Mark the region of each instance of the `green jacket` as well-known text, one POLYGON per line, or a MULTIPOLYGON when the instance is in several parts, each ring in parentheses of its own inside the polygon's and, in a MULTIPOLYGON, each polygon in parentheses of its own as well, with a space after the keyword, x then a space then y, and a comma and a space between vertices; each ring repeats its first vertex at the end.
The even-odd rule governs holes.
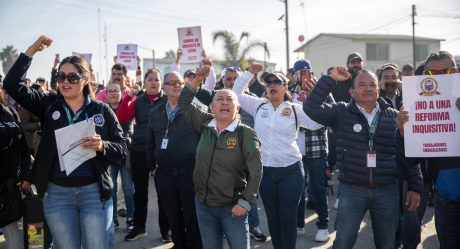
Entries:
POLYGON ((262 165, 260 151, 260 142, 253 129, 239 122, 236 129, 232 132, 225 130, 218 135, 216 129, 207 125, 214 119, 214 115, 202 111, 192 103, 195 93, 190 86, 186 86, 182 91, 179 100, 179 105, 186 119, 190 121, 195 129, 202 133, 201 135, 196 154, 196 163, 193 177, 196 196, 205 204, 214 207, 219 207, 238 203, 249 211, 252 204, 254 204, 261 178, 262 172, 262 165))

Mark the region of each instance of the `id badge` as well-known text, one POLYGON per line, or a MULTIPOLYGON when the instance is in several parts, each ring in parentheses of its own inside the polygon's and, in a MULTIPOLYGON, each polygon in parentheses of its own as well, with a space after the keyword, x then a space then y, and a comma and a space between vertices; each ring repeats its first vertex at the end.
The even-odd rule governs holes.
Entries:
POLYGON ((165 138, 162 140, 161 149, 167 149, 168 141, 168 140, 169 139, 165 138))
POLYGON ((368 151, 367 154, 367 167, 370 168, 375 168, 376 166, 376 159, 377 155, 375 151, 368 151))

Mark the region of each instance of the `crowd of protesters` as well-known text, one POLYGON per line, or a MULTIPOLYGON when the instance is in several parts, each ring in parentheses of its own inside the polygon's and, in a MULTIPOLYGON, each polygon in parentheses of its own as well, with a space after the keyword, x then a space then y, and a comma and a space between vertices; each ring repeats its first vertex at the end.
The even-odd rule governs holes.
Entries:
MULTIPOLYGON (((112 67, 110 80, 104 89, 97 83, 91 65, 77 55, 54 60, 49 84, 42 76, 32 84, 25 76, 35 54, 44 50, 54 42, 42 35, 20 56, 4 78, 0 92, 0 155, 2 162, 0 180, 2 186, 13 180, 25 194, 33 194, 33 184, 43 204, 44 216, 53 240, 45 248, 120 248, 115 242, 115 230, 120 228, 120 216, 126 217, 126 243, 146 237, 149 179, 153 177, 157 195, 160 233, 163 243, 174 242, 174 249, 221 249, 225 240, 232 249, 250 248, 250 238, 262 242, 268 237, 260 227, 257 200, 260 196, 265 209, 272 246, 276 249, 295 249, 298 236, 305 234, 305 208, 316 210, 318 217, 315 241, 321 243, 330 240, 327 194, 332 172, 337 171, 339 183, 336 201, 332 207, 336 209, 334 249, 348 249, 354 247, 364 215, 369 210, 375 247, 385 249, 416 248, 421 241, 421 222, 431 195, 434 199, 436 231, 442 249, 459 248, 460 241, 460 157, 413 158, 405 156, 404 139, 404 125, 410 118, 402 100, 402 76, 451 74, 460 72, 452 55, 445 51, 432 52, 416 70, 409 63, 401 68, 395 63, 386 63, 375 73, 365 68, 365 61, 359 53, 353 51, 346 59, 346 66, 332 67, 318 79, 314 76, 312 63, 305 59, 297 60, 285 76, 282 72, 265 72, 262 64, 253 63, 244 71, 236 65, 227 65, 218 80, 212 61, 203 52, 199 68, 179 73, 182 53, 180 49, 170 71, 164 75, 155 68, 148 69, 142 81, 134 82, 123 64, 115 63, 112 67), (95 135, 82 138, 82 148, 95 151, 95 157, 82 163, 69 175, 62 168, 54 131, 90 119, 95 123, 95 135), (117 193, 118 183, 123 191, 117 193)), ((16 224, 16 219, 1 225, 8 248, 24 248, 23 235, 16 224)), ((460 112, 460 97, 455 106, 460 112)), ((140 66, 135 74, 141 75, 140 66)))

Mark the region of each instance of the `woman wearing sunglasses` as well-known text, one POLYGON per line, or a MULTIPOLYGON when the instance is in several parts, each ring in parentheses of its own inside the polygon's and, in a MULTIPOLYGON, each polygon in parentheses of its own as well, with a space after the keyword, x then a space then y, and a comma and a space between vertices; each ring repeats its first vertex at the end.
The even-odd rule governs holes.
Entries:
POLYGON ((259 191, 266 211, 268 224, 273 246, 276 249, 294 249, 296 244, 297 229, 296 220, 297 209, 304 187, 304 172, 301 160, 302 156, 296 142, 297 135, 299 127, 315 130, 323 127, 313 121, 304 113, 301 105, 292 103, 288 88, 287 82, 283 76, 277 73, 267 73, 263 79, 266 85, 266 98, 259 98, 245 94, 244 91, 253 76, 253 72, 259 71, 264 67, 260 64, 254 64, 237 79, 234 85, 233 90, 237 95, 242 108, 254 117, 254 128, 262 144, 262 153, 263 175, 259 191))
POLYGON ((88 248, 108 248, 110 228, 112 230, 112 212, 113 204, 111 199, 113 183, 108 169, 110 160, 121 160, 126 154, 126 145, 122 130, 113 112, 107 105, 93 100, 93 96, 89 84, 91 73, 89 64, 81 58, 74 56, 63 59, 58 68, 58 73, 56 79, 58 83, 58 90, 57 94, 39 92, 20 83, 22 75, 27 72, 34 54, 45 49, 52 44, 52 39, 42 36, 29 47, 25 53, 21 53, 18 59, 5 78, 4 89, 22 106, 40 118, 43 132, 33 168, 32 181, 37 187, 39 197, 43 199, 44 212, 53 237, 54 247, 59 248, 73 249, 88 248), (96 151, 96 157, 84 162, 69 174, 61 170, 56 143, 55 130, 59 129, 90 118, 94 119, 96 135, 89 137, 82 137, 86 141, 80 146, 84 148, 96 151))

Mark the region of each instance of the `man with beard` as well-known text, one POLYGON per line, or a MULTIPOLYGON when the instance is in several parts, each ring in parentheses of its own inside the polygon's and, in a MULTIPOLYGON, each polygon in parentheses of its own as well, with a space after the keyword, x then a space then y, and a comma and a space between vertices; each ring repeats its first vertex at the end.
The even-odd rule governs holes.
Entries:
POLYGON ((351 77, 345 81, 344 82, 340 82, 340 84, 337 84, 335 88, 333 89, 332 94, 336 102, 349 102, 351 98, 349 91, 350 86, 352 86, 353 82, 354 79, 358 72, 363 69, 363 60, 361 55, 357 52, 352 52, 354 53, 349 54, 347 58, 347 67, 348 71, 351 75, 351 77))

